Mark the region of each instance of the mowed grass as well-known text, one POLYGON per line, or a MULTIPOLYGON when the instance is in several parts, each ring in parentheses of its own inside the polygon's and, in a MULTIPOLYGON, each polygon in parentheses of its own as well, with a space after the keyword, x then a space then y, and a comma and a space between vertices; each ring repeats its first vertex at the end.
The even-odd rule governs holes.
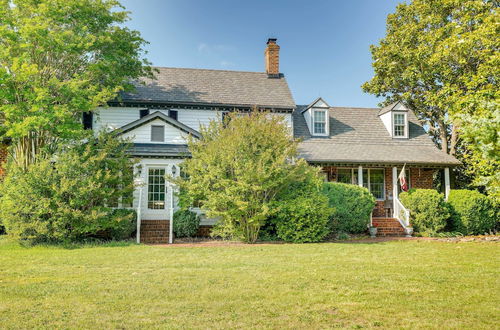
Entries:
POLYGON ((41 247, 25 248, 0 237, 0 328, 136 328, 330 328, 334 327, 429 328, 497 328, 499 324, 499 245, 495 243, 454 243, 430 241, 396 241, 370 244, 350 243, 247 245, 200 247, 170 247, 135 245, 102 246, 67 249, 60 247, 41 247))

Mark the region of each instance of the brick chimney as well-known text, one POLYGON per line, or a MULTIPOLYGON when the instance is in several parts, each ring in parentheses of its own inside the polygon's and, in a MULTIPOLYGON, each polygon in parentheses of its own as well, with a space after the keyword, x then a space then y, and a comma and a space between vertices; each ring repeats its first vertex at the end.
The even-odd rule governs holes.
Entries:
POLYGON ((279 63, 279 53, 280 47, 276 44, 277 38, 269 38, 267 42, 267 46, 265 52, 265 58, 266 72, 269 78, 280 78, 279 63))

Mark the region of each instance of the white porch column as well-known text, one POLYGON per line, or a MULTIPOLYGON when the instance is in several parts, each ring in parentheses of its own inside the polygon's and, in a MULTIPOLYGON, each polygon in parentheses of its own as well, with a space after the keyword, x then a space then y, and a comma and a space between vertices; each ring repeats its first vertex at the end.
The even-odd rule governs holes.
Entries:
POLYGON ((393 167, 392 170, 392 176, 393 194, 393 217, 396 217, 395 211, 396 209, 396 199, 398 199, 398 178, 397 167, 393 167))
POLYGON ((450 172, 448 167, 444 169, 444 173, 445 187, 445 197, 446 201, 448 199, 451 187, 450 184, 450 172))
POLYGON ((363 187, 363 170, 361 164, 358 168, 358 185, 361 187, 363 187))
POLYGON ((170 183, 169 182, 170 194, 170 203, 169 218, 170 216, 169 225, 169 244, 172 244, 173 242, 173 224, 174 204, 174 187, 176 186, 170 183))
POLYGON ((141 216, 142 203, 142 199, 144 183, 144 179, 143 178, 140 170, 138 170, 138 176, 134 181, 135 187, 138 188, 139 192, 139 196, 138 201, 136 212, 137 216, 136 241, 139 245, 140 241, 140 236, 141 220, 142 214, 141 216))

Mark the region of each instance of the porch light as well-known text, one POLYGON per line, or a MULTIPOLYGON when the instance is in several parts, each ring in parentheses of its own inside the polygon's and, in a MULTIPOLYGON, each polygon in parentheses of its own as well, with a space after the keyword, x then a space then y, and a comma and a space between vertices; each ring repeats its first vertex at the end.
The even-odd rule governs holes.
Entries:
POLYGON ((177 169, 175 165, 172 165, 172 167, 171 172, 173 177, 175 177, 177 172, 177 169))

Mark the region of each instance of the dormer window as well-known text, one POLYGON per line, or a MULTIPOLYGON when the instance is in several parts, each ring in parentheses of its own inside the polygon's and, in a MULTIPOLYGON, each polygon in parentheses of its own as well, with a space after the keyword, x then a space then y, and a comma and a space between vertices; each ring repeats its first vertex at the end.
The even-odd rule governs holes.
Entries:
POLYGON ((407 126, 406 113, 394 113, 393 116, 393 136, 397 138, 403 138, 407 137, 407 126))
POLYGON ((316 135, 325 135, 326 133, 326 116, 327 112, 324 110, 313 110, 313 134, 316 135))
POLYGON ((330 106, 320 97, 313 102, 309 105, 301 110, 308 127, 309 131, 312 136, 329 136, 329 112, 330 106))

